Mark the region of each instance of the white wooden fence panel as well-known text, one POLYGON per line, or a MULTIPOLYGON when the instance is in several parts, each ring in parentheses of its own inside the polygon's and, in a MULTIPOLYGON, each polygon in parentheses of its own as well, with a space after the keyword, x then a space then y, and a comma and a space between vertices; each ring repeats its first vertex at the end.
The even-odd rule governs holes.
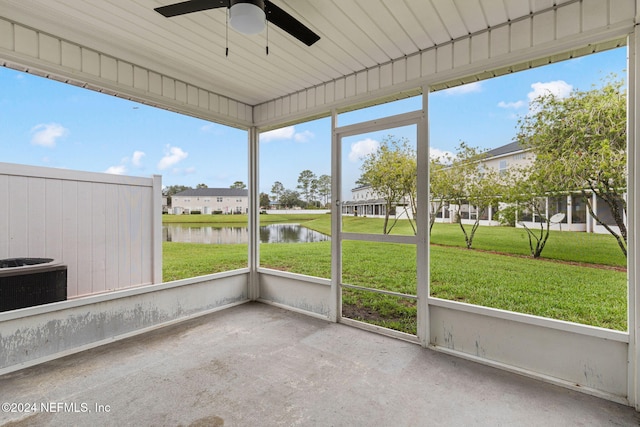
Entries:
POLYGON ((77 186, 77 194, 78 206, 76 227, 77 225, 78 240, 77 245, 78 249, 77 256, 77 295, 87 295, 92 293, 92 251, 94 250, 92 239, 92 226, 95 221, 94 214, 91 203, 92 195, 92 184, 87 182, 79 182, 77 186))
POLYGON ((121 222, 118 231, 118 243, 119 251, 118 264, 119 276, 116 288, 125 287, 130 282, 131 272, 131 240, 129 237, 131 234, 131 218, 126 216, 126 211, 130 198, 128 189, 118 187, 117 215, 121 222))
POLYGON ((106 223, 105 238, 105 245, 106 249, 105 260, 105 271, 106 269, 105 280, 107 285, 107 289, 112 290, 118 288, 120 271, 120 265, 118 261, 119 257, 119 238, 118 231, 120 227, 120 220, 119 215, 116 215, 118 203, 118 188, 115 186, 108 186, 105 190, 105 198, 108 209, 108 216, 111 219, 106 223))
POLYGON ((28 188, 28 178, 24 177, 13 177, 9 183, 9 188, 15 188, 16 191, 8 194, 9 206, 15 206, 15 208, 11 208, 9 212, 9 222, 10 226, 5 235, 9 236, 9 248, 11 253, 19 253, 23 256, 28 256, 28 230, 27 223, 24 219, 28 208, 27 196, 28 188))
POLYGON ((62 260, 69 266, 73 265, 76 268, 69 268, 67 275, 67 293, 68 297, 78 295, 78 247, 77 243, 79 240, 77 224, 78 220, 77 182, 66 180, 63 183, 62 197, 61 199, 64 213, 62 225, 63 231, 63 255, 62 260))
POLYGON ((56 179, 47 179, 46 184, 44 208, 46 213, 45 216, 45 248, 47 254, 52 258, 61 260, 63 255, 63 206, 60 202, 62 197, 63 181, 56 179))
POLYGON ((93 254, 91 277, 92 290, 108 290, 105 274, 106 272, 106 254, 107 250, 106 241, 106 229, 109 218, 107 214, 106 191, 106 184, 102 183, 93 183, 92 188, 91 208, 93 221, 91 240, 94 248, 93 254))
POLYGON ((140 222, 140 228, 141 232, 140 237, 140 273, 141 275, 139 281, 142 283, 152 283, 153 279, 152 275, 154 259, 151 257, 145 255, 145 242, 154 242, 153 228, 154 208, 153 194, 149 191, 141 191, 140 222))
MULTIPOLYGON (((143 225, 143 220, 142 216, 143 210, 143 195, 140 187, 129 187, 131 198, 129 207, 132 211, 129 217, 131 221, 131 225, 130 229, 131 233, 130 237, 131 247, 131 258, 129 284, 138 283, 142 283, 142 270, 141 272, 143 253, 142 231, 143 225)), ((151 221, 150 215, 147 220, 151 221)))
POLYGON ((42 205, 44 199, 39 196, 45 193, 45 180, 41 178, 28 178, 27 207, 27 219, 29 224, 28 229, 27 243, 30 252, 36 252, 43 253, 45 249, 45 242, 43 238, 45 234, 45 212, 42 205))
POLYGON ((161 228, 155 218, 155 210, 161 209, 160 203, 161 179, 137 178, 0 163, 0 198, 7 202, 0 205, 0 259, 18 257, 53 258, 67 264, 67 293, 69 298, 161 282, 161 258, 157 253, 161 251, 161 228))

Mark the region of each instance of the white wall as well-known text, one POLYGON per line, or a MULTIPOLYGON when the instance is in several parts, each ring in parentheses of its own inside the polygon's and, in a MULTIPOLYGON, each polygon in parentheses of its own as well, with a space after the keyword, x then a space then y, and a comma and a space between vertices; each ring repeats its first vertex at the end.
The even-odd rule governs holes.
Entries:
POLYGON ((60 357, 138 334, 158 327, 212 312, 227 307, 246 302, 248 274, 247 269, 239 270, 120 291, 0 313, 0 375, 60 357))

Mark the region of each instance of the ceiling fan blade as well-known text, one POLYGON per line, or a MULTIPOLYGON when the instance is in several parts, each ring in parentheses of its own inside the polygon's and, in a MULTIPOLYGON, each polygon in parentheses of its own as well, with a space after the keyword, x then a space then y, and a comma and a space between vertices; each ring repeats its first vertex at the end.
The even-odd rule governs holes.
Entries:
POLYGON ((168 18, 171 17, 190 13, 224 7, 229 7, 229 0, 190 0, 182 2, 156 8, 154 10, 168 18))
POLYGON ((265 0, 265 12, 267 20, 307 45, 310 46, 321 38, 311 30, 295 18, 268 0, 265 0))

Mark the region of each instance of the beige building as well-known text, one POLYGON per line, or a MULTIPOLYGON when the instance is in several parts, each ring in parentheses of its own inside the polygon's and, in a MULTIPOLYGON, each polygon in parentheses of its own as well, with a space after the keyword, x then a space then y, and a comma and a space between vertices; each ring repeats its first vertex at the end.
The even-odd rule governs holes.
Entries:
MULTIPOLYGON (((551 224, 551 228, 556 230, 589 232, 607 234, 608 232, 589 212, 580 192, 575 192, 560 196, 539 198, 545 217, 549 218, 558 213, 565 214, 560 222, 551 224)), ((524 150, 517 141, 488 151, 480 167, 486 170, 491 169, 504 173, 511 168, 530 165, 535 159, 535 154, 525 149, 524 150)), ((480 225, 501 225, 496 216, 499 206, 490 207, 481 212, 474 206, 469 204, 457 205, 445 204, 436 214, 436 222, 443 222, 452 223, 456 221, 456 214, 460 215, 463 223, 473 223, 480 214, 480 225)), ((597 215, 613 229, 619 231, 609 207, 597 199, 595 194, 591 194, 591 202, 597 215)), ((516 222, 517 227, 527 226, 534 227, 544 221, 533 212, 519 212, 516 222)))
MULTIPOLYGON (((531 163, 534 159, 535 155, 529 151, 522 148, 519 142, 515 141, 508 144, 495 148, 484 153, 484 157, 479 167, 484 170, 492 169, 497 171, 502 174, 511 168, 525 166, 531 163)), ((452 223, 456 221, 456 214, 460 214, 463 223, 474 223, 479 213, 481 225, 501 225, 496 216, 499 206, 493 206, 481 212, 474 206, 469 204, 457 205, 451 205, 446 202, 436 214, 436 222, 448 222, 452 223)))
MULTIPOLYGON (((504 173, 510 168, 527 165, 534 159, 534 155, 521 147, 517 141, 487 151, 480 167, 484 169, 493 169, 504 173)), ((345 215, 381 217, 385 217, 386 207, 386 199, 374 192, 369 184, 352 189, 352 200, 343 203, 342 211, 345 215)), ((475 220, 478 210, 473 206, 468 205, 456 206, 450 206, 446 204, 437 214, 437 222, 454 222, 449 212, 459 211, 464 220, 475 220)), ((394 207, 390 215, 399 218, 410 218, 412 210, 410 201, 405 198, 394 207)), ((498 221, 493 219, 497 206, 482 213, 481 221, 482 225, 499 225, 498 221)))
MULTIPOLYGON (((609 232, 589 213, 581 194, 577 192, 561 196, 541 198, 542 210, 547 218, 557 213, 563 213, 564 217, 560 222, 551 224, 551 228, 558 230, 592 232, 605 234, 609 232)), ((479 167, 485 170, 492 169, 504 174, 509 169, 530 165, 535 159, 535 154, 525 149, 516 141, 487 151, 479 167)), ((480 225, 496 226, 501 224, 496 214, 501 206, 492 206, 481 211, 471 204, 456 205, 445 203, 436 214, 436 222, 452 223, 456 222, 456 216, 460 215, 462 222, 466 224, 474 223, 479 216, 480 225)), ((344 202, 341 209, 344 215, 376 217, 384 217, 386 210, 386 200, 374 192, 371 186, 366 185, 352 189, 352 200, 344 202)), ((598 201, 596 197, 592 195, 592 204, 600 217, 614 230, 618 229, 608 206, 598 201)), ((544 220, 534 213, 528 212, 519 212, 516 227, 522 227, 522 223, 528 227, 534 227, 544 220)), ((400 203, 396 204, 390 214, 393 218, 412 218, 410 201, 404 199, 400 203)))
POLYGON ((195 189, 184 190, 172 196, 169 212, 173 214, 188 214, 196 212, 203 214, 244 214, 248 213, 248 189, 220 188, 199 188, 195 189))

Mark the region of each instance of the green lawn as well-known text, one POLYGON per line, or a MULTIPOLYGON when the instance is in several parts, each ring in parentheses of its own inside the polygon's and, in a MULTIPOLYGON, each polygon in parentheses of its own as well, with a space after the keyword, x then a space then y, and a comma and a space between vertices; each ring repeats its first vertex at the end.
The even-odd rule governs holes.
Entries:
MULTIPOLYGON (((525 230, 504 227, 480 227, 474 245, 478 250, 464 250, 464 239, 458 225, 436 224, 433 229, 431 252, 431 296, 619 330, 626 330, 627 287, 626 263, 612 236, 567 232, 553 232, 541 259, 529 258, 525 230)), ((416 251, 414 245, 345 241, 343 245, 343 283, 410 294, 416 294, 416 251)), ((170 280, 247 267, 247 245, 216 245, 164 243, 163 279, 170 280)), ((415 334, 415 301, 408 299, 346 289, 343 295, 344 315, 415 334)), ((330 242, 299 244, 261 244, 261 265, 265 267, 328 278, 331 272, 330 242)), ((375 232, 381 229, 381 220, 375 219, 344 217, 343 228, 350 231, 375 232)), ((293 217, 309 227, 328 234, 330 230, 330 215, 293 217)), ((260 216, 262 222, 269 216, 270 222, 291 221, 291 216, 269 215, 260 216)), ((398 225, 397 231, 407 234, 413 233, 405 222, 398 225)), ((223 216, 210 216, 217 219, 223 216)))
MULTIPOLYGON (((608 234, 597 234, 591 233, 551 231, 549 239, 542 254, 542 258, 613 266, 626 267, 626 259, 619 248, 614 238, 608 234)), ((474 249, 530 256, 527 234, 524 229, 511 227, 480 227, 476 233, 473 244, 474 249)), ((437 245, 465 247, 464 236, 458 224, 442 224, 436 223, 431 236, 431 243, 437 245)), ((383 219, 375 218, 350 217, 343 217, 343 231, 381 234, 383 219)), ((322 216, 303 224, 308 227, 326 234, 331 234, 330 219, 322 216)), ((399 222, 392 234, 412 235, 413 232, 407 220, 399 222)))

